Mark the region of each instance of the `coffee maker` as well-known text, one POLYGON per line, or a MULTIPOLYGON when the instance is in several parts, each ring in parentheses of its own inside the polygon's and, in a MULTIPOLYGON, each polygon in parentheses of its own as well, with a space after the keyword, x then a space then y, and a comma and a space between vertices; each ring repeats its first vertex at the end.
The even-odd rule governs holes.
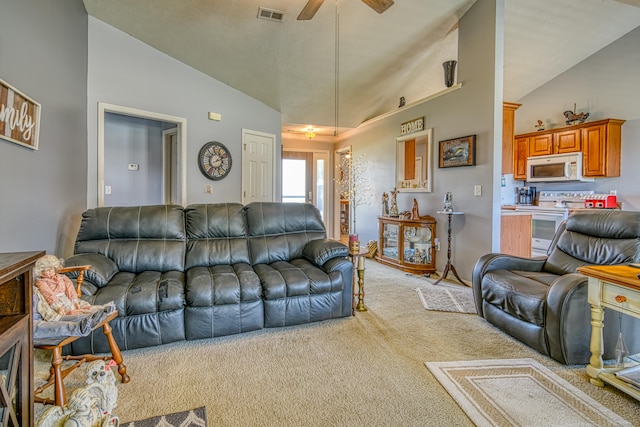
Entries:
POLYGON ((516 204, 523 205, 531 205, 535 204, 536 198, 536 187, 516 187, 516 204))

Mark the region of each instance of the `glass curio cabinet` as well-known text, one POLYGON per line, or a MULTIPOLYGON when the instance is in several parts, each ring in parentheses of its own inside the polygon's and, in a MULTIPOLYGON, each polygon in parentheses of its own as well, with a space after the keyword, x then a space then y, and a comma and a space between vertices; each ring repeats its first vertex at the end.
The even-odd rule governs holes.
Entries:
POLYGON ((418 219, 402 219, 394 217, 378 217, 379 225, 379 251, 376 259, 382 263, 409 272, 419 274, 429 274, 435 272, 435 219, 430 216, 423 216, 418 219))

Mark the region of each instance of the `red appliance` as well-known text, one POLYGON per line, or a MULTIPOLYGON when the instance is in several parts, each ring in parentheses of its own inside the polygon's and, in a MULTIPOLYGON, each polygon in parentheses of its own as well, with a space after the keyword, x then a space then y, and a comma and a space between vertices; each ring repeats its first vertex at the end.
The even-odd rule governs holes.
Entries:
POLYGON ((597 208, 612 209, 617 208, 617 196, 608 194, 593 194, 585 197, 584 204, 584 208, 597 208))

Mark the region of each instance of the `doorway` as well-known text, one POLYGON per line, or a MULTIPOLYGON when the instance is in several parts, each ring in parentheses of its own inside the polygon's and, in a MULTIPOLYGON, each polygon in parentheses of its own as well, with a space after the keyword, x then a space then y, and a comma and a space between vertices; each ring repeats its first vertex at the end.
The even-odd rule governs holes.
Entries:
POLYGON ((348 243, 348 237, 351 231, 352 213, 352 207, 349 202, 349 189, 351 181, 350 156, 351 158, 351 146, 335 150, 334 157, 335 171, 334 180, 335 184, 334 197, 334 218, 338 218, 334 223, 334 234, 341 242, 348 243))
MULTIPOLYGON (((118 196, 116 197, 107 197, 109 205, 169 204, 175 203, 185 206, 187 202, 186 179, 186 119, 173 116, 105 103, 98 103, 98 144, 97 161, 98 194, 97 207, 105 206, 105 196, 118 196), (130 140, 124 141, 118 148, 110 146, 108 115, 118 115, 123 122, 134 123, 134 129, 142 121, 147 121, 163 129, 175 128, 175 137, 172 149, 166 150, 162 135, 157 148, 134 146, 138 143, 133 135, 130 140), (158 199, 140 199, 140 191, 146 191, 145 185, 156 185, 155 181, 159 181, 158 199), (131 160, 132 150, 137 152, 138 159, 131 160), (118 183, 116 189, 108 179, 118 183), (165 191, 167 186, 173 189, 173 193, 165 191), (167 163, 173 166, 171 170, 165 167, 167 163), (105 153, 112 148, 116 148, 113 152, 105 153), (164 157, 173 156, 169 160, 164 157), (157 164, 157 171, 153 167, 157 164)), ((115 129, 127 127, 115 125, 115 129)))
POLYGON ((310 203, 317 207, 320 212, 323 222, 327 223, 328 213, 328 208, 327 204, 329 187, 327 184, 329 181, 329 153, 325 151, 287 150, 282 153, 282 201, 292 203, 310 203))

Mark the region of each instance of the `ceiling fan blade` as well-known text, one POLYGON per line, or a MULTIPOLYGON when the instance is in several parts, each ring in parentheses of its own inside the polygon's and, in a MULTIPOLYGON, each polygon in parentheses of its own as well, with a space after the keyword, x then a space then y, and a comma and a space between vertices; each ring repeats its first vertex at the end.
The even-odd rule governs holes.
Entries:
POLYGON ((315 14, 321 5, 323 4, 324 0, 309 0, 297 18, 297 20, 310 20, 315 14))
POLYGON ((381 14, 394 4, 394 0, 362 0, 362 1, 378 13, 381 14))

